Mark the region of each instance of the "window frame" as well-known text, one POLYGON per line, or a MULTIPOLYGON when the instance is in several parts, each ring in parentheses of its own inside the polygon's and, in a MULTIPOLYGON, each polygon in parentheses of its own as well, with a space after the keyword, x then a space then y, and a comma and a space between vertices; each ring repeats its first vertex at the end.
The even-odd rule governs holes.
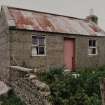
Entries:
MULTIPOLYGON (((36 37, 44 37, 44 46, 39 46, 39 40, 37 45, 36 43, 36 45, 32 43, 31 49, 31 53, 32 57, 37 56, 46 56, 46 36, 44 35, 35 35, 33 34, 31 38, 35 36, 36 37), (34 47, 39 47, 37 48, 42 47, 44 47, 44 54, 36 54, 36 55, 32 53, 33 46, 34 47)), ((32 40, 33 40, 33 39, 32 38, 32 40)))
POLYGON ((94 56, 98 55, 97 42, 97 40, 93 39, 89 39, 88 42, 88 55, 90 56, 94 56), (90 53, 89 51, 90 49, 94 49, 94 47, 96 51, 95 52, 97 53, 93 54, 95 53, 90 53), (91 42, 92 40, 91 44, 92 42, 92 45, 89 45, 90 40, 91 42), (95 46, 94 46, 93 42, 94 43, 95 40, 95 46))

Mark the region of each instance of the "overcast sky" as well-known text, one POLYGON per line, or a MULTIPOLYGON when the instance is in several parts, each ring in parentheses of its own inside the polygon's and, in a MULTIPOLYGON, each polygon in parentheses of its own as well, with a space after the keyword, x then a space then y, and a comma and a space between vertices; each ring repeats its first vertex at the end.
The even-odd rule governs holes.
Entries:
POLYGON ((105 31, 105 0, 0 0, 0 5, 7 5, 15 7, 30 9, 37 10, 37 11, 41 11, 53 13, 65 15, 74 17, 83 18, 84 18, 89 15, 89 12, 92 7, 94 10, 94 14, 98 16, 99 18, 99 24, 105 31))

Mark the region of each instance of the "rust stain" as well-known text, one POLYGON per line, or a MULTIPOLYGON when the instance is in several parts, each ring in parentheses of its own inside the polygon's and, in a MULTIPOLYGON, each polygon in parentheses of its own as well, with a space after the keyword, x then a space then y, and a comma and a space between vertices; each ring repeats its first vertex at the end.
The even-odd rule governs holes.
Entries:
POLYGON ((19 9, 10 8, 8 9, 11 16, 11 17, 9 18, 14 20, 16 24, 16 28, 23 29, 35 30, 40 31, 52 32, 67 33, 73 34, 90 35, 97 35, 96 32, 102 33, 101 32, 102 30, 98 27, 96 25, 92 25, 92 24, 84 20, 75 19, 63 16, 55 15, 37 12, 29 11, 27 11, 19 9))

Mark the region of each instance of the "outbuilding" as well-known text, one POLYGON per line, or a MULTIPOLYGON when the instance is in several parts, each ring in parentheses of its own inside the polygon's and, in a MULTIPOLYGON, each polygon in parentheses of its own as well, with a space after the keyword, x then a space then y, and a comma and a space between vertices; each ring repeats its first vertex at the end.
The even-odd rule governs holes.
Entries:
POLYGON ((15 66, 13 65, 23 66, 36 69, 45 70, 49 68, 50 67, 56 67, 65 66, 65 68, 69 69, 72 71, 76 69, 77 68, 90 68, 99 67, 105 65, 105 32, 99 27, 97 23, 98 19, 95 15, 88 16, 86 19, 79 19, 79 18, 60 15, 35 11, 5 6, 2 6, 0 16, 0 75, 3 76, 7 76, 8 74, 8 68, 10 65, 15 66))

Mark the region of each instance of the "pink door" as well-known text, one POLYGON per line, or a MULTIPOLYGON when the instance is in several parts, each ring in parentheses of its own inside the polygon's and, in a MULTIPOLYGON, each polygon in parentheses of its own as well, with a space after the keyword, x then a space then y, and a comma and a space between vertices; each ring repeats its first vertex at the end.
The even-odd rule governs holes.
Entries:
POLYGON ((64 61, 66 68, 71 69, 69 70, 73 70, 75 67, 75 60, 74 62, 75 58, 75 53, 74 49, 75 51, 74 46, 75 48, 74 43, 74 39, 66 38, 64 40, 64 61))

